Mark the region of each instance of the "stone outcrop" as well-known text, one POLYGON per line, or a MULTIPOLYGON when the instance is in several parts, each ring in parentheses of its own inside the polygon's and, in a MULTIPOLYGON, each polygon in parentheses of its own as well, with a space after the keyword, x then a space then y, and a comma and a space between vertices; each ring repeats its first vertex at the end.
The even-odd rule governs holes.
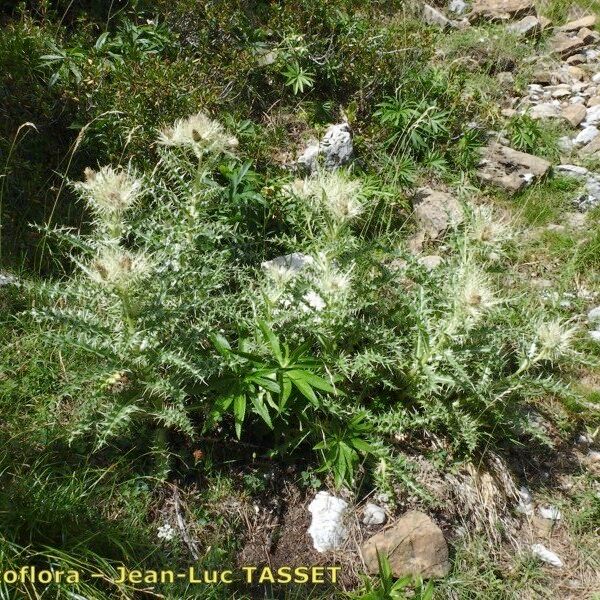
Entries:
POLYGON ((492 142, 482 150, 482 160, 477 171, 477 175, 483 182, 500 187, 511 193, 516 193, 532 182, 546 175, 551 167, 549 162, 536 156, 515 150, 507 146, 502 145, 496 142, 492 142))
POLYGON ((437 191, 426 187, 418 189, 413 200, 414 214, 419 230, 428 238, 432 240, 437 238, 452 225, 462 222, 463 214, 462 208, 458 200, 451 195, 441 191, 437 191))
POLYGON ((471 19, 486 19, 490 20, 503 21, 536 14, 535 3, 533 0, 476 0, 473 4, 471 19))
POLYGON ((297 164, 304 168, 310 173, 317 171, 321 162, 325 170, 333 170, 350 162, 353 155, 353 146, 351 130, 347 123, 341 123, 330 126, 325 133, 321 141, 309 145, 298 159, 297 164))
POLYGON ((440 528, 426 515, 417 511, 409 511, 404 515, 391 527, 374 535, 363 544, 361 551, 368 571, 373 574, 378 573, 378 564, 377 553, 384 554, 388 557, 393 575, 398 578, 409 575, 420 576, 424 578, 442 577, 448 574, 450 567, 447 544, 440 528))

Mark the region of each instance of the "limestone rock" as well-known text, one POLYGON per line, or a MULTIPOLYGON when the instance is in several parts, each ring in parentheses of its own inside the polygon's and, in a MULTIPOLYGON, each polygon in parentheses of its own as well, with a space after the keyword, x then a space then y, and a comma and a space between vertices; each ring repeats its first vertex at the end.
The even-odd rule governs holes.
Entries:
POLYGON ((435 8, 429 5, 424 4, 423 9, 423 19, 427 24, 432 25, 439 27, 443 29, 447 28, 451 26, 451 22, 445 15, 435 8))
POLYGON ((313 546, 319 552, 323 552, 337 549, 342 545, 346 538, 348 533, 343 521, 348 505, 344 500, 331 495, 325 491, 319 491, 309 506, 308 509, 312 516, 312 520, 308 532, 311 536, 313 540, 313 546))
POLYGON ((448 548, 442 532, 436 524, 426 515, 417 511, 408 511, 393 526, 376 534, 366 541, 361 548, 364 561, 369 572, 375 575, 378 571, 377 552, 387 555, 394 576, 398 578, 409 575, 420 576, 425 578, 436 577, 443 577, 448 574, 450 567, 448 556, 448 548))
POLYGON ((449 194, 441 191, 436 191, 429 188, 419 188, 416 193, 413 204, 415 217, 420 230, 430 239, 436 239, 453 224, 462 222, 463 216, 462 208, 458 200, 449 194))
POLYGON ((473 5, 472 16, 473 19, 481 18, 495 20, 507 20, 522 17, 536 12, 534 0, 475 0, 473 5))
POLYGON ((584 125, 591 126, 600 125, 600 105, 596 105, 588 108, 586 112, 585 122, 584 125))
POLYGON ((455 14, 460 15, 464 14, 467 10, 468 6, 464 0, 450 0, 448 7, 449 11, 455 14))
POLYGON ((575 137, 573 141, 575 146, 584 146, 588 144, 594 140, 598 136, 600 132, 597 127, 593 126, 587 126, 575 137))
POLYGON ((368 502, 364 509, 362 523, 368 526, 384 524, 386 520, 386 515, 384 509, 374 503, 368 502))
POLYGON ((577 53, 577 51, 585 45, 582 39, 575 37, 571 37, 561 32, 557 32, 550 40, 550 44, 552 51, 565 59, 572 55, 577 53))
POLYGON ((599 36, 596 32, 584 27, 577 33, 577 37, 581 39, 585 44, 592 44, 598 41, 599 36))
POLYGON ((571 56, 566 60, 567 64, 574 66, 582 64, 586 62, 586 58, 584 54, 576 54, 571 56))
POLYGON ((542 177, 548 173, 551 165, 548 161, 533 155, 518 151, 496 142, 492 142, 482 150, 482 160, 476 173, 483 182, 498 186, 512 193, 516 193, 534 180, 542 177))
POLYGON ((596 136, 595 138, 583 147, 580 151, 582 155, 591 156, 598 154, 600 154, 600 136, 596 136))
POLYGON ((597 19, 595 15, 588 15, 574 21, 569 22, 564 25, 557 28, 559 31, 566 32, 573 32, 578 31, 583 28, 588 28, 593 27, 596 23, 597 19))
POLYGON ((319 157, 323 156, 323 167, 328 170, 333 170, 347 163, 351 160, 353 153, 353 147, 351 131, 347 123, 334 124, 328 128, 320 142, 309 145, 304 152, 298 159, 297 163, 311 173, 317 171, 319 166, 319 157))
POLYGON ((527 15, 517 22, 510 24, 507 29, 511 32, 523 37, 532 37, 541 33, 542 28, 539 19, 533 15, 527 15))
POLYGON ((534 119, 543 119, 554 118, 559 116, 559 107, 554 104, 555 103, 547 102, 534 105, 530 111, 530 116, 534 119))
POLYGON ((561 116, 570 123, 571 126, 576 127, 585 119, 586 115, 586 108, 581 104, 572 104, 567 107, 562 111, 561 116))

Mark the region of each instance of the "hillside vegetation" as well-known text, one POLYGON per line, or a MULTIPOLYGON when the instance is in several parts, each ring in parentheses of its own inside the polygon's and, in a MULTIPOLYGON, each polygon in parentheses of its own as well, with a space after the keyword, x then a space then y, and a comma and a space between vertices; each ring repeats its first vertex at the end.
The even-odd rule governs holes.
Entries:
POLYGON ((429 5, 391 0, 298 0, 294 2, 94 1, 0 2, 0 534, 0 573, 28 566, 82 573, 79 583, 0 580, 0 598, 113 599, 159 598, 553 599, 600 598, 600 46, 595 5, 519 0, 429 5), (119 582, 120 566, 130 569, 223 569, 340 566, 339 578, 322 584, 235 578, 233 583, 119 582), (406 523, 412 524, 409 559, 396 552, 406 523), (382 535, 391 538, 389 556, 380 552, 382 535))

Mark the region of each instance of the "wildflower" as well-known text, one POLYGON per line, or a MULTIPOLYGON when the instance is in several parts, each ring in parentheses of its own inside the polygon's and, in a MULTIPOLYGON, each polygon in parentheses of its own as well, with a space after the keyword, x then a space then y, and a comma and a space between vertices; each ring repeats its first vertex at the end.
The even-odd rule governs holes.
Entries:
POLYGON ((356 181, 351 181, 344 177, 341 173, 336 171, 324 177, 319 183, 325 205, 333 218, 341 222, 352 220, 362 213, 363 207, 357 197, 360 191, 360 184, 356 181))
POLYGON ((487 310, 497 303, 493 293, 490 288, 488 279, 486 275, 480 271, 469 267, 462 275, 459 280, 459 303, 464 306, 469 314, 474 317, 479 316, 483 311, 487 310))
POLYGON ((145 257, 141 255, 135 255, 127 251, 120 248, 108 247, 110 248, 104 248, 101 254, 93 260, 89 267, 85 270, 92 280, 98 283, 114 285, 116 287, 124 288, 130 285, 148 270, 148 263, 145 257))
POLYGON ((543 360, 553 361, 568 353, 571 349, 576 329, 568 326, 564 323, 557 320, 552 320, 539 323, 537 327, 536 335, 539 347, 536 361, 543 360))
POLYGON ((131 207, 138 197, 141 191, 141 182, 133 177, 127 172, 120 170, 116 170, 109 166, 104 166, 97 172, 89 168, 85 168, 85 181, 75 185, 86 193, 90 205, 94 211, 100 215, 118 215, 131 207))
POLYGON ((162 540, 167 541, 171 541, 175 536, 175 531, 173 527, 169 524, 165 523, 165 524, 159 527, 158 530, 157 537, 162 540))
POLYGON ((324 301, 321 296, 312 290, 310 290, 302 298, 306 305, 315 311, 319 312, 324 309, 326 305, 324 301))
POLYGON ((473 220, 470 227, 470 237, 475 241, 484 244, 492 245, 500 243, 506 240, 510 237, 510 231, 508 227, 505 223, 498 219, 493 210, 488 206, 480 206, 475 209, 473 220))
POLYGON ((364 210, 359 198, 361 187, 359 182, 350 180, 340 171, 329 173, 321 174, 315 179, 302 182, 295 182, 288 190, 297 195, 311 200, 318 206, 322 206, 336 221, 347 222, 359 216, 364 210))
POLYGON ((351 269, 346 272, 342 272, 336 269, 324 254, 320 254, 318 258, 316 270, 318 274, 315 280, 315 284, 319 287, 320 291, 327 295, 337 297, 341 297, 349 290, 351 283, 351 277, 350 273, 351 269))
POLYGON ((173 126, 165 127, 159 131, 158 143, 165 146, 191 147, 195 150, 207 151, 221 153, 238 146, 238 141, 235 137, 229 136, 221 124, 211 119, 203 111, 184 119, 177 120, 173 126))

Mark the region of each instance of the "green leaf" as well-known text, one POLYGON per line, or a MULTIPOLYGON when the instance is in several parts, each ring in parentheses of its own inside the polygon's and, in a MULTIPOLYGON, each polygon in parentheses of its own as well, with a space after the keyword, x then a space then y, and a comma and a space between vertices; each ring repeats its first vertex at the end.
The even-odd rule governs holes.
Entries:
POLYGON ((231 347, 229 343, 225 337, 219 333, 214 333, 209 336, 211 340, 219 353, 224 356, 228 356, 231 352, 231 347))
POLYGON ((284 362, 282 353, 278 338, 269 326, 264 320, 259 321, 259 326, 275 358, 276 358, 278 362, 282 367, 284 362))
POLYGON ((272 421, 270 415, 269 411, 265 403, 263 398, 258 396, 252 396, 251 401, 256 411, 270 429, 273 429, 272 421))
POLYGON ((314 392, 312 388, 306 381, 304 377, 305 373, 304 371, 299 371, 291 370, 287 371, 287 375, 294 385, 302 395, 310 401, 314 406, 319 406, 319 401, 314 392))

